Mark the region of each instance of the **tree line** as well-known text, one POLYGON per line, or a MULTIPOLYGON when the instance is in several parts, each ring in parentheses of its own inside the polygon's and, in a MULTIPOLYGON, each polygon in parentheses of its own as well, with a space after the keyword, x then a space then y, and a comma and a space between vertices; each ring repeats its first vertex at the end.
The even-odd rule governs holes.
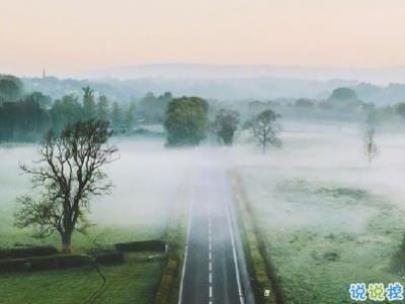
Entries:
POLYGON ((110 122, 110 128, 116 133, 131 133, 136 122, 143 123, 162 123, 168 103, 174 98, 169 92, 157 97, 153 93, 148 94, 138 102, 134 100, 127 102, 110 101, 107 96, 95 94, 94 90, 88 86, 83 88, 81 96, 69 94, 53 101, 51 97, 45 95, 40 92, 24 93, 23 83, 15 76, 0 76, 0 141, 38 141, 48 129, 59 133, 66 125, 88 120, 101 120, 110 122))

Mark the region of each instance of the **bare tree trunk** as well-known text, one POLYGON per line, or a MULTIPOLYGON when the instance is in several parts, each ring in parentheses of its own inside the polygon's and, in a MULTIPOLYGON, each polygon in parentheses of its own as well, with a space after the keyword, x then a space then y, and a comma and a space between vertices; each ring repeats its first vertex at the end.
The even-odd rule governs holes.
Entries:
POLYGON ((70 253, 71 253, 71 241, 72 233, 70 232, 66 232, 61 235, 62 241, 62 252, 67 254, 70 253))
POLYGON ((267 147, 267 142, 265 137, 263 137, 262 142, 262 153, 265 154, 266 152, 266 147, 267 149, 266 145, 267 147))

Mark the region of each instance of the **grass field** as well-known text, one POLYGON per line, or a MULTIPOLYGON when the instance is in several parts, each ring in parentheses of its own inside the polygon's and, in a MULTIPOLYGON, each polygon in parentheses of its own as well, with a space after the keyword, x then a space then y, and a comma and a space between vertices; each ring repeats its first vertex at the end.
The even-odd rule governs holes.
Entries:
MULTIPOLYGON (((102 280, 94 269, 89 268, 87 269, 76 269, 61 271, 54 271, 40 272, 29 274, 18 274, 0 275, 0 304, 7 304, 83 304, 88 302, 92 295, 102 285, 102 280)), ((101 304, 128 304, 132 303, 141 304, 148 304, 153 303, 155 290, 159 281, 162 262, 158 261, 143 263, 136 261, 131 261, 123 265, 102 267, 101 270, 107 279, 106 287, 104 291, 97 299, 94 303, 101 304)))
MULTIPOLYGON (((119 148, 119 159, 105 168, 114 185, 111 195, 94 198, 91 204, 89 218, 94 225, 85 236, 76 232, 73 237, 73 251, 77 253, 100 247, 107 247, 119 242, 161 238, 165 232, 168 221, 171 214, 174 200, 184 180, 189 163, 188 152, 165 149, 162 140, 128 140, 114 138, 112 143, 119 148)), ((38 304, 65 304, 86 303, 87 298, 100 286, 101 281, 96 272, 90 269, 75 269, 77 270, 43 272, 23 274, 0 275, 0 303, 9 304, 25 303, 38 304)), ((22 162, 29 165, 38 158, 36 145, 2 145, 0 151, 0 247, 25 246, 43 244, 53 245, 59 248, 60 242, 58 235, 42 240, 32 238, 32 229, 19 230, 13 226, 13 214, 18 207, 15 197, 32 191, 28 178, 22 174, 17 165, 22 162)), ((151 303, 162 271, 162 261, 149 262, 131 261, 123 265, 104 267, 103 272, 108 280, 106 292, 94 303, 131 303, 142 304, 151 303)))
MULTIPOLYGON (((89 218, 94 225, 89 231, 88 235, 74 234, 73 240, 74 250, 78 251, 89 247, 106 245, 111 243, 141 239, 159 238, 164 233, 174 197, 180 186, 183 182, 188 163, 187 153, 167 150, 163 147, 163 142, 156 140, 143 141, 114 139, 113 144, 119 148, 119 159, 107 167, 106 171, 114 185, 111 195, 94 198, 91 204, 89 218)), ((16 197, 32 191, 28 177, 21 174, 18 164, 23 163, 30 165, 32 161, 38 159, 37 147, 33 145, 13 145, 9 146, 0 146, 0 207, 0 247, 12 247, 16 245, 39 244, 48 244, 59 246, 59 239, 57 235, 44 240, 39 240, 32 238, 32 231, 16 229, 13 225, 13 213, 17 210, 16 197)))
POLYGON ((390 267, 391 256, 398 250, 405 228, 405 197, 402 185, 405 175, 405 159, 401 156, 405 150, 405 134, 380 134, 377 139, 381 153, 370 169, 362 153, 361 128, 353 126, 344 129, 333 126, 302 125, 301 126, 287 125, 283 137, 284 149, 271 151, 263 157, 251 151, 235 154, 234 162, 238 165, 250 202, 254 208, 256 218, 271 250, 271 259, 277 269, 287 304, 322 303, 326 304, 343 303, 351 303, 348 290, 351 283, 361 282, 370 283, 375 282, 388 283, 397 281, 404 282, 399 273, 390 267))

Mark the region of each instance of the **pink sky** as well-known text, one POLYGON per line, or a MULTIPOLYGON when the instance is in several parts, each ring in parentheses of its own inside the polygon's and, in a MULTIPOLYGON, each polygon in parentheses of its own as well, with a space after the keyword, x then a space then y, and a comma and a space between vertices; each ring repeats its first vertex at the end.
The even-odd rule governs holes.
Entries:
POLYGON ((94 69, 122 65, 154 63, 265 64, 310 66, 355 67, 405 66, 405 4, 403 0, 113 0, 0 0, 0 73, 15 73, 21 75, 39 75, 44 66, 51 74, 61 75, 94 69))

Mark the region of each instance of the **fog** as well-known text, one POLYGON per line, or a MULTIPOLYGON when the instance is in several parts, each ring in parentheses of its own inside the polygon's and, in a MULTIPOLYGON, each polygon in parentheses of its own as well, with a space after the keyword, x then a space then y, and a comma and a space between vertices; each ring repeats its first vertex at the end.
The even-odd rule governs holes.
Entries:
MULTIPOLYGON (((103 228, 107 231, 117 228, 137 231, 145 237, 160 237, 165 229, 173 202, 181 184, 186 177, 191 160, 188 150, 179 151, 165 149, 163 141, 149 140, 127 140, 114 138, 111 143, 119 149, 117 160, 107 166, 105 170, 114 186, 110 195, 93 198, 90 207, 89 219, 100 229, 96 233, 103 233, 103 228)), ((1 183, 0 196, 1 215, 0 228, 0 234, 17 233, 13 225, 13 214, 17 207, 15 198, 20 195, 29 193, 32 189, 27 176, 23 175, 19 167, 19 163, 30 165, 35 165, 34 161, 39 157, 36 145, 1 145, 0 150, 0 179, 1 183)))
MULTIPOLYGON (((286 278, 294 282, 292 270, 286 266, 291 264, 297 269, 315 262, 309 257, 335 252, 342 262, 333 264, 322 264, 323 269, 312 267, 319 273, 339 267, 343 271, 361 258, 364 262, 388 264, 389 259, 399 246, 405 222, 405 191, 403 184, 405 177, 405 134, 398 132, 379 131, 376 136, 379 153, 370 167, 363 152, 363 125, 343 122, 297 122, 287 120, 282 122, 282 149, 272 148, 265 155, 252 143, 247 140, 247 133, 238 134, 235 145, 229 148, 206 144, 197 148, 169 149, 165 147, 163 139, 112 138, 111 144, 119 149, 117 160, 105 168, 114 186, 110 195, 96 197, 91 201, 90 219, 95 225, 95 235, 114 235, 114 241, 131 238, 156 238, 162 236, 168 221, 173 220, 171 212, 180 192, 191 187, 199 187, 199 182, 189 183, 204 168, 214 168, 221 174, 232 168, 239 172, 249 199, 257 212, 259 225, 267 235, 274 250, 275 260, 286 278), (296 250, 294 241, 300 243, 300 254, 296 250), (292 255, 286 264, 285 257, 292 255), (121 237, 115 229, 126 236, 121 237)), ((26 241, 28 231, 20 231, 13 227, 13 213, 16 209, 16 196, 32 191, 28 178, 22 174, 18 167, 19 161, 30 165, 38 157, 36 145, 1 145, 0 150, 1 185, 0 196, 1 217, 0 228, 1 244, 7 244, 8 239, 19 239, 23 234, 26 241)), ((359 271, 358 279, 379 278, 390 274, 360 263, 367 271, 359 271)), ((320 276, 327 280, 333 278, 320 276)))
MULTIPOLYGON (((259 168, 264 179, 268 182, 273 179, 304 179, 308 182, 325 184, 338 183, 355 188, 360 188, 385 197, 398 208, 404 208, 405 189, 402 184, 405 176, 405 159, 402 154, 405 149, 405 136, 401 134, 377 133, 376 140, 380 152, 370 168, 364 155, 362 138, 363 130, 361 125, 344 123, 304 123, 284 122, 281 136, 284 146, 280 149, 271 149, 266 155, 262 155, 259 149, 251 143, 246 143, 243 135, 238 137, 239 142, 232 148, 206 147, 186 149, 166 149, 162 140, 139 140, 114 138, 111 144, 119 148, 118 159, 107 167, 106 171, 114 185, 111 195, 94 198, 91 207, 91 218, 94 223, 110 226, 153 226, 162 229, 166 223, 167 215, 177 191, 191 173, 200 166, 209 164, 217 166, 239 167, 248 173, 259 168)), ((22 175, 18 167, 18 163, 32 164, 33 160, 38 159, 36 145, 1 145, 0 150, 0 179, 2 187, 0 192, 2 213, 9 216, 2 216, 2 230, 9 226, 12 221, 11 215, 15 206, 15 197, 31 190, 26 176, 22 175)))
POLYGON ((363 139, 364 127, 360 124, 338 123, 297 123, 283 122, 283 149, 273 149, 266 155, 261 155, 253 146, 245 145, 232 151, 233 164, 239 170, 248 199, 255 211, 256 220, 267 241, 272 261, 275 266, 288 303, 313 303, 315 297, 319 303, 349 303, 347 295, 348 286, 354 282, 381 282, 400 281, 401 275, 399 269, 392 268, 391 258, 397 252, 403 237, 405 222, 405 191, 403 184, 405 173, 405 161, 403 152, 405 148, 405 133, 379 132, 375 138, 380 153, 370 167, 364 154, 363 139))

